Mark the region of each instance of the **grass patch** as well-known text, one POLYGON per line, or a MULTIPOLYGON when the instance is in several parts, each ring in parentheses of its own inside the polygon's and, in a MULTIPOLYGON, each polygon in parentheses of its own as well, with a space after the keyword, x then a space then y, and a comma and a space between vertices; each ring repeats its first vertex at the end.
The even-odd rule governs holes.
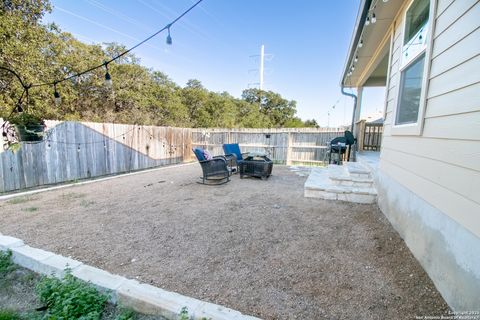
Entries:
POLYGON ((14 205, 16 204, 20 204, 28 202, 28 201, 37 200, 37 198, 36 197, 28 196, 22 196, 20 197, 16 197, 6 201, 6 203, 14 205))
POLYGON ((84 193, 69 192, 61 195, 61 198, 64 200, 72 200, 84 198, 87 195, 84 193))
POLYGON ((12 255, 12 251, 11 250, 5 251, 7 252, 0 251, 0 275, 3 275, 12 271, 15 267, 11 259, 12 255))
MULTIPOLYGON (((189 316, 188 308, 186 307, 184 307, 181 309, 181 313, 180 311, 178 320, 190 320, 193 318, 189 316)), ((211 318, 209 319, 205 318, 207 317, 202 317, 201 320, 211 320, 211 318)))
POLYGON ((23 319, 18 313, 12 310, 0 309, 0 320, 19 320, 23 319))
POLYGON ((96 203, 94 202, 96 201, 93 201, 84 199, 80 201, 80 206, 84 207, 88 207, 96 203))
POLYGON ((117 316, 116 316, 115 320, 134 320, 137 318, 136 315, 133 310, 129 309, 124 309, 122 310, 121 310, 119 315, 117 316))
POLYGON ((38 207, 26 207, 28 208, 23 208, 20 210, 27 212, 34 212, 38 210, 38 207))

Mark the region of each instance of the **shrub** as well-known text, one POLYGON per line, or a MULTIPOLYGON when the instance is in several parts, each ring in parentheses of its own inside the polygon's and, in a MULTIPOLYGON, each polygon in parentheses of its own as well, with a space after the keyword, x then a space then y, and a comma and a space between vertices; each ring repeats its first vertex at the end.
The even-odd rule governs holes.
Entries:
POLYGON ((7 252, 0 251, 0 274, 4 274, 10 272, 14 267, 14 265, 11 259, 12 253, 12 251, 11 250, 5 251, 7 252))
POLYGON ((115 320, 135 320, 136 318, 136 316, 133 310, 127 309, 125 309, 121 311, 121 313, 117 316, 116 316, 115 320))
POLYGON ((44 319, 67 320, 71 319, 90 320, 99 320, 107 301, 107 296, 100 293, 90 284, 77 279, 71 274, 71 270, 67 269, 64 277, 62 280, 52 277, 45 277, 41 279, 36 288, 41 301, 48 307, 44 319))
POLYGON ((22 319, 18 314, 17 312, 9 310, 6 310, 0 309, 0 320, 20 320, 22 319))

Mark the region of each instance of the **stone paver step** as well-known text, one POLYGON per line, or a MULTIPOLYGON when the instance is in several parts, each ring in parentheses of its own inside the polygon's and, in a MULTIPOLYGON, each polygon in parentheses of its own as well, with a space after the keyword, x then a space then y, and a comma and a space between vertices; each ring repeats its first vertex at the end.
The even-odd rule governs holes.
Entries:
POLYGON ((374 203, 376 200, 377 192, 373 185, 373 181, 370 176, 370 172, 362 166, 346 165, 342 166, 331 165, 326 168, 317 168, 313 169, 304 185, 304 196, 309 197, 320 198, 330 200, 339 200, 360 203, 374 203), (352 176, 352 172, 360 176, 352 176))

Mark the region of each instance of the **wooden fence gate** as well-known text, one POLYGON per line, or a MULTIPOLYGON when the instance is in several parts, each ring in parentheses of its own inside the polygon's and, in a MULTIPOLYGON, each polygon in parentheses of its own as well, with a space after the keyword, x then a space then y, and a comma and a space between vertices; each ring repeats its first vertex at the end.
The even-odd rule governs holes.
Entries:
POLYGON ((380 151, 383 131, 383 123, 368 123, 364 120, 360 120, 362 121, 357 122, 357 142, 359 151, 365 150, 366 151, 380 151))

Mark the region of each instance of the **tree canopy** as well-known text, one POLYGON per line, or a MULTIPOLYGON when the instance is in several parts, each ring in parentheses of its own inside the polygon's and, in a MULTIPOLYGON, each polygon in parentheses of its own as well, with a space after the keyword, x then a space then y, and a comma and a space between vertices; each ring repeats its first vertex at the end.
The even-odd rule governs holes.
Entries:
MULTIPOLYGON (((130 53, 108 65, 113 78, 113 88, 103 86, 105 70, 99 69, 70 80, 59 83, 57 87, 62 99, 61 106, 54 105, 53 86, 46 86, 31 88, 28 112, 49 119, 128 123, 188 127, 314 127, 318 126, 315 120, 303 121, 296 116, 296 102, 287 100, 277 93, 255 89, 244 89, 241 99, 236 98, 225 92, 218 93, 207 90, 198 79, 190 79, 183 88, 174 82, 164 73, 144 67, 140 63, 140 59, 130 53)), ((41 17, 52 9, 49 0, 5 0, 0 5, 0 65, 13 70, 18 73, 26 84, 61 79, 82 71, 108 60, 126 50, 125 46, 117 43, 105 43, 101 45, 83 44, 69 33, 62 31, 56 24, 41 24, 41 17)), ((4 70, 0 70, 0 117, 7 117, 16 104, 24 89, 14 75, 4 70)))

